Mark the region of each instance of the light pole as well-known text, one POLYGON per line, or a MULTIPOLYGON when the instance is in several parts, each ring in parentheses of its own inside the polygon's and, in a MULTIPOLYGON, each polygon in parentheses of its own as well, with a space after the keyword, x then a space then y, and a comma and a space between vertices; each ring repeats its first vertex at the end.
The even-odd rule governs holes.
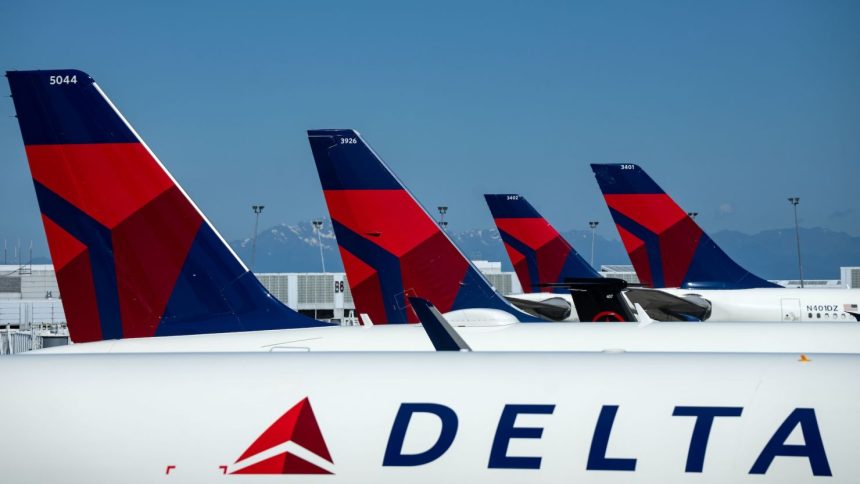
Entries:
POLYGON ((440 221, 438 222, 440 226, 444 230, 446 230, 447 224, 449 223, 444 220, 445 213, 446 215, 448 208, 447 206, 438 206, 437 208, 440 215, 440 221))
POLYGON ((260 215, 264 208, 264 205, 253 205, 252 209, 255 214, 255 222, 254 231, 252 239, 251 269, 253 272, 255 266, 256 246, 257 237, 259 220, 260 215))
POLYGON ((804 279, 803 275, 800 242, 799 228, 797 206, 799 203, 799 197, 789 197, 788 200, 794 207, 794 213, 796 233, 797 254, 798 258, 798 264, 801 288, 804 288, 804 279))
POLYGON ((323 273, 326 273, 322 243, 321 242, 321 228, 323 224, 323 220, 315 219, 312 223, 316 232, 317 232, 320 251, 321 262, 322 268, 323 273))
POLYGON ((694 220, 697 216, 700 213, 696 212, 687 212, 687 214, 690 218, 694 220))
POLYGON ((589 221, 588 223, 591 230, 592 235, 591 248, 591 266, 594 267, 594 263, 595 241, 595 231, 600 221, 589 221))

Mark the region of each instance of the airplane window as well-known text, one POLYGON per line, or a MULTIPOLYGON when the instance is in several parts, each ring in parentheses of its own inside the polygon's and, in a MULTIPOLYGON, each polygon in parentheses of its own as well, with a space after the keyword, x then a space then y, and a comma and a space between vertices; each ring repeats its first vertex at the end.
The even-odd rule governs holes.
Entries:
POLYGON ((846 319, 847 317, 845 313, 842 313, 841 315, 841 319, 846 319))
POLYGON ((812 319, 813 318, 813 314, 812 313, 808 313, 808 319, 812 319))
POLYGON ((825 313, 824 317, 826 318, 824 319, 830 319, 830 313, 825 313))
POLYGON ((820 313, 816 313, 817 320, 818 319, 822 318, 821 317, 821 314, 820 313))

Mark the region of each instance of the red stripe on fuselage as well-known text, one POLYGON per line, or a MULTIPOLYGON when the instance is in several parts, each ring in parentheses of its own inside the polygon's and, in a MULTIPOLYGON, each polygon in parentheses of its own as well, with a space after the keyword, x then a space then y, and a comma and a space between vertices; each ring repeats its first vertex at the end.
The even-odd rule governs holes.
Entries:
POLYGON ((31 170, 34 179, 108 228, 112 228, 158 195, 174 185, 169 177, 141 143, 103 143, 99 144, 32 145, 25 146, 31 170))
POLYGON ((124 338, 154 336, 189 251, 203 221, 200 215, 175 185, 138 210, 113 229, 112 237, 119 302, 124 338))

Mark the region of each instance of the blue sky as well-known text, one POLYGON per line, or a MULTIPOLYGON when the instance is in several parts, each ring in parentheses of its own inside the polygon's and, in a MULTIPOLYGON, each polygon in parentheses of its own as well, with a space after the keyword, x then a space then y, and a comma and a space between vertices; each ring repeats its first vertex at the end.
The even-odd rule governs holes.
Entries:
MULTIPOLYGON (((851 1, 593 2, 132 2, 43 1, 0 3, 0 65, 3 69, 76 68, 89 71, 227 239, 249 237, 253 224, 252 203, 266 204, 261 226, 308 219, 327 213, 305 134, 307 128, 356 127, 426 206, 449 205, 450 229, 485 228, 492 224, 481 194, 489 192, 521 192, 560 229, 586 228, 588 219, 600 219, 602 234, 617 237, 587 163, 594 162, 638 162, 710 231, 733 229, 748 232, 793 225, 788 195, 800 195, 801 224, 860 234, 857 188, 860 146, 860 3, 851 1)), ((44 239, 11 100, 0 100, 0 238, 44 239)))

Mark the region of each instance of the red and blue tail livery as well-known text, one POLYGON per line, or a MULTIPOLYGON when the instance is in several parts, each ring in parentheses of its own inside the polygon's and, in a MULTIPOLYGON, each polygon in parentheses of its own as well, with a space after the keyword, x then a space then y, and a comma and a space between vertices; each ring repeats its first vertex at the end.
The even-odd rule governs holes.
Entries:
POLYGON ((640 280, 646 286, 657 288, 720 289, 735 289, 780 287, 747 271, 730 258, 695 222, 684 210, 650 178, 642 168, 634 164, 592 164, 591 166, 623 242, 640 280))
POLYGON ((523 196, 516 194, 486 194, 485 198, 508 255, 525 292, 550 291, 564 293, 568 292, 567 288, 558 286, 550 287, 545 285, 562 283, 568 278, 597 278, 601 277, 558 232, 550 223, 543 218, 523 196))
POLYGON ((368 315, 374 323, 410 323, 419 321, 407 298, 417 296, 431 301, 442 313, 463 309, 485 308, 501 310, 513 315, 520 321, 532 321, 536 319, 513 307, 503 299, 460 251, 355 130, 312 130, 307 132, 357 311, 368 315))
POLYGON ((77 70, 50 70, 42 71, 9 71, 6 75, 9 82, 72 340, 82 342, 112 339, 319 326, 325 324, 298 314, 275 299, 246 268, 88 74, 77 70))

